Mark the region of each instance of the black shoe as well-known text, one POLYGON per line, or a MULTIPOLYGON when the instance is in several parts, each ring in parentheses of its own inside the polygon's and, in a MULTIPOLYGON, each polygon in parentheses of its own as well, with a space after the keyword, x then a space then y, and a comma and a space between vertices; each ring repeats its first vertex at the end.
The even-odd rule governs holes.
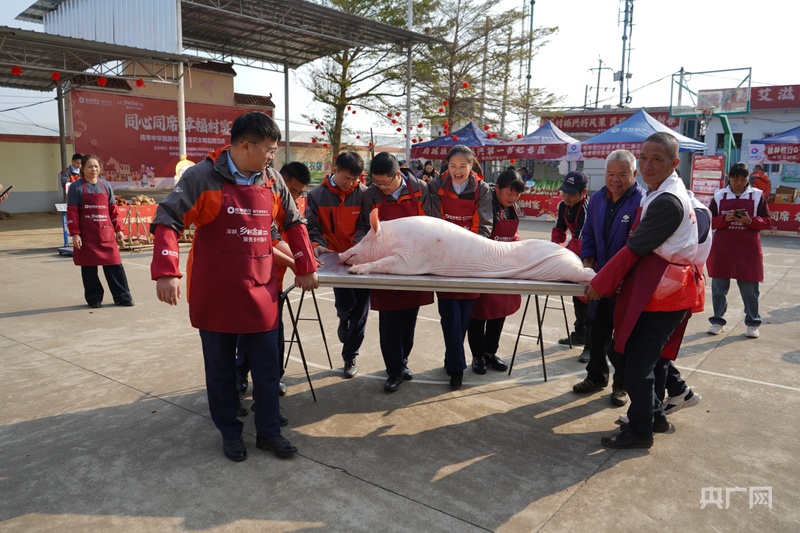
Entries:
POLYGON ((453 390, 457 390, 462 386, 463 376, 463 371, 455 371, 451 373, 450 386, 453 390))
POLYGON ((493 370, 498 371, 508 371, 508 365, 501 359, 494 354, 486 354, 485 359, 488 364, 493 370))
POLYGON ((612 388, 611 403, 616 406, 624 406, 628 400, 627 394, 622 385, 612 384, 612 388))
POLYGON ((572 332, 569 337, 565 338, 559 339, 558 344, 563 345, 569 345, 571 340, 572 347, 586 344, 586 337, 584 334, 580 334, 575 332, 572 332))
MULTIPOLYGON (((672 424, 665 418, 653 422, 653 433, 666 433, 673 428, 672 424)), ((629 428, 629 423, 624 423, 619 426, 620 430, 624 431, 629 428)))
POLYGON ((601 438, 601 444, 606 447, 617 449, 648 449, 652 447, 653 443, 653 436, 639 436, 634 433, 629 428, 617 434, 610 437, 605 437, 601 438))
POLYGON ((582 394, 591 392, 605 388, 608 385, 605 383, 602 384, 594 382, 588 378, 579 383, 573 386, 573 392, 578 394, 582 394))
POLYGON ((117 305, 128 307, 131 307, 135 305, 133 300, 124 300, 126 301, 116 302, 116 306, 117 305))
POLYGON ((407 368, 405 368, 402 373, 402 379, 406 381, 411 381, 413 378, 413 374, 411 370, 407 368))
POLYGON ((384 390, 387 392, 393 392, 397 391, 403 382, 403 375, 399 376, 394 376, 390 377, 385 381, 384 386, 384 390))
POLYGON ((285 427, 289 425, 289 420, 287 416, 286 416, 282 407, 280 407, 279 410, 279 424, 281 427, 285 427))
POLYGON ((279 396, 285 396, 287 392, 288 389, 285 383, 281 381, 279 381, 279 396))
POLYGON ((247 457, 247 452, 241 436, 233 439, 223 438, 223 451, 226 457, 231 460, 237 462, 244 461, 247 457))
POLYGON ((88 306, 91 308, 100 308, 102 307, 102 303, 100 302, 91 302, 93 303, 88 303, 88 306))
POLYGON ((340 319, 339 324, 337 330, 337 334, 339 341, 343 344, 345 342, 348 330, 348 321, 340 319))
POLYGON ((257 437, 256 442, 256 447, 261 450, 270 451, 275 455, 279 457, 290 457, 296 454, 298 449, 280 435, 275 437, 264 437, 266 438, 257 437))
POLYGON ((354 377, 358 371, 356 365, 356 359, 352 359, 345 362, 344 369, 344 377, 349 379, 354 377))
POLYGON ((248 386, 248 382, 247 375, 241 375, 237 373, 237 390, 240 394, 244 394, 247 390, 248 386))
POLYGON ((474 357, 472 363, 472 369, 476 374, 480 374, 482 375, 487 373, 487 366, 486 361, 484 357, 474 357))
POLYGON ((585 364, 589 362, 590 360, 590 351, 588 347, 584 347, 584 348, 580 355, 577 362, 585 364))
POLYGON ((236 416, 238 417, 242 417, 247 416, 249 411, 244 407, 240 399, 238 402, 236 416))

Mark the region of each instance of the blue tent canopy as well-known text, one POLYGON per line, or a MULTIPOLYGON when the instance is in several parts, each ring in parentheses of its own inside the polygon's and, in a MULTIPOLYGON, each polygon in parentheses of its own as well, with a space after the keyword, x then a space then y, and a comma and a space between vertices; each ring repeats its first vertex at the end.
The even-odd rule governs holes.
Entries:
POLYGON ((469 122, 467 125, 456 131, 450 133, 450 135, 442 136, 432 140, 412 145, 411 156, 413 158, 443 159, 449 149, 456 145, 466 145, 474 151, 479 159, 482 159, 484 155, 484 147, 498 145, 497 141, 488 138, 485 132, 480 128, 476 126, 473 122, 469 122))
POLYGON ((794 128, 773 136, 751 141, 752 144, 800 144, 800 126, 794 128))
MULTIPOLYGON (((639 110, 632 116, 605 131, 594 136, 587 140, 581 142, 581 147, 585 146, 590 151, 599 152, 587 157, 605 157, 612 149, 605 150, 614 145, 637 152, 641 145, 647 137, 656 132, 666 132, 676 137, 679 143, 680 151, 698 151, 705 150, 707 144, 679 134, 654 118, 643 110, 639 110), (598 146, 593 147, 593 145, 603 145, 602 147, 598 146)), ((581 149, 585 158, 587 150, 581 149)))

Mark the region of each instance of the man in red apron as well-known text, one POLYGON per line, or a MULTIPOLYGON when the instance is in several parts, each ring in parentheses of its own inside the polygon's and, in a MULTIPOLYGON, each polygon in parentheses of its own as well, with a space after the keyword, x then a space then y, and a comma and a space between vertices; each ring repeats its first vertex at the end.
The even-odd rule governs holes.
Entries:
MULTIPOLYGON (((324 179, 321 185, 314 188, 308 195, 306 213, 309 234, 315 255, 332 252, 341 253, 353 246, 359 240, 358 235, 363 198, 366 187, 360 183, 360 176, 364 169, 364 161, 356 152, 343 152, 337 156, 333 173, 324 179)), ((369 309, 370 289, 334 288, 335 305, 339 322, 337 333, 342 346, 342 356, 344 363, 344 378, 353 378, 357 373, 356 359, 364 339, 369 309)), ((362 227, 364 236, 369 229, 362 227)), ((339 260, 335 256, 330 260, 339 260)))
POLYGON ((611 448, 651 448, 654 425, 669 428, 663 404, 656 395, 654 370, 664 348, 689 311, 697 306, 699 300, 698 287, 700 278, 695 263, 699 250, 697 225, 693 205, 682 181, 674 172, 679 162, 677 138, 667 133, 659 132, 648 137, 642 146, 638 165, 650 192, 642 202, 640 222, 623 248, 600 270, 587 289, 587 298, 595 300, 612 294, 622 285, 615 309, 613 346, 608 349, 619 353, 624 361, 624 384, 631 402, 628 411, 629 425, 619 433, 601 440, 602 445, 611 448))
MULTIPOLYGON (((588 204, 586 195, 588 191, 588 180, 585 174, 579 171, 574 171, 568 173, 559 189, 562 193, 562 200, 559 204, 555 225, 551 232, 551 241, 564 246, 580 257, 581 245, 581 232, 584 226, 588 204), (568 230, 571 237, 567 243, 567 234, 568 230)), ((559 339, 558 344, 563 345, 586 345, 579 357, 579 363, 589 363, 588 331, 589 327, 588 306, 583 298, 572 297, 575 319, 573 332, 566 338, 559 339)))
MULTIPOLYGON (((370 297, 370 307, 379 313, 380 346, 388 376, 383 389, 388 392, 395 392, 403 382, 414 378, 407 365, 414 341, 415 328, 420 306, 433 304, 433 293, 429 291, 401 291, 372 289, 370 297)), ((365 193, 361 219, 369 219, 374 210, 380 222, 411 216, 424 216, 430 214, 430 197, 426 183, 413 176, 407 176, 402 173, 397 159, 389 153, 383 152, 375 155, 370 166, 372 184, 365 193)), ((368 224, 362 220, 362 230, 368 224)), ((364 236, 359 234, 358 240, 364 236)))
MULTIPOLYGON (((471 170, 476 161, 474 154, 466 145, 455 145, 447 155, 448 169, 444 174, 432 180, 429 184, 432 216, 438 217, 485 237, 489 239, 492 229, 493 212, 490 188, 479 175, 471 170)), ((445 368, 450 378, 450 385, 453 390, 460 388, 463 380, 463 371, 466 367, 464 344, 471 316, 474 300, 480 296, 476 293, 449 293, 439 292, 437 296, 438 307, 445 344, 445 368)))
POLYGON ((727 296, 731 279, 736 279, 745 309, 746 336, 752 338, 760 337, 759 327, 762 321, 759 312, 759 283, 763 281, 763 257, 759 231, 770 228, 771 222, 764 192, 748 184, 748 169, 744 163, 736 163, 730 169, 728 186, 716 192, 709 207, 712 214, 712 228, 716 230, 713 238, 711 251, 708 261, 708 271, 712 281, 712 301, 714 313, 710 318, 709 334, 718 335, 725 330, 726 321, 723 317, 727 309, 727 296))
POLYGON ((68 230, 73 239, 73 264, 80 266, 86 303, 93 308, 101 308, 104 291, 98 276, 97 266, 103 266, 103 271, 116 305, 130 306, 134 305, 116 240, 124 237, 112 187, 104 180, 99 177, 101 172, 99 158, 90 154, 81 159, 83 164, 82 177, 72 183, 68 191, 67 206, 67 218, 68 230))
MULTIPOLYGON (((263 113, 254 112, 238 116, 231 129, 231 145, 213 153, 202 162, 188 169, 168 197, 160 203, 151 228, 155 241, 151 271, 160 301, 176 306, 181 296, 178 242, 179 233, 193 223, 196 229, 187 265, 187 297, 192 325, 199 329, 202 342, 210 415, 223 437, 223 453, 232 461, 242 461, 248 456, 242 438, 243 425, 236 417, 238 399, 236 387, 235 359, 237 338, 241 339, 248 354, 253 381, 253 399, 260 405, 255 414, 256 446, 283 458, 296 454, 297 450, 280 432, 278 390, 281 367, 278 348, 278 279, 272 244, 274 204, 269 182, 278 175, 269 165, 282 135, 275 122, 263 113)), ((316 265, 303 221, 288 194, 282 194, 283 226, 296 268, 295 284, 306 291, 317 287, 316 265)))
MULTIPOLYGON (((512 294, 481 294, 474 304, 468 329, 468 341, 473 357, 472 368, 475 373, 485 374, 489 367, 497 371, 504 371, 508 369, 507 364, 496 355, 499 348, 499 343, 505 319, 517 311, 521 304, 521 296, 512 294)), ((492 192, 493 220, 491 239, 503 242, 519 241, 519 213, 516 203, 520 194, 525 190, 525 184, 515 170, 507 170, 499 175, 495 188, 492 192)))

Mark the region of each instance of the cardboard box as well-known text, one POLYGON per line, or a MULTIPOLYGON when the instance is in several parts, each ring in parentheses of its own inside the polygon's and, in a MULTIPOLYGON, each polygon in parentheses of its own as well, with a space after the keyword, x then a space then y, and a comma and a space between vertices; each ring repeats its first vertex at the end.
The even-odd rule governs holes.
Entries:
POLYGON ((774 203, 785 204, 793 204, 797 196, 798 192, 796 188, 784 186, 778 186, 776 190, 774 198, 774 203))

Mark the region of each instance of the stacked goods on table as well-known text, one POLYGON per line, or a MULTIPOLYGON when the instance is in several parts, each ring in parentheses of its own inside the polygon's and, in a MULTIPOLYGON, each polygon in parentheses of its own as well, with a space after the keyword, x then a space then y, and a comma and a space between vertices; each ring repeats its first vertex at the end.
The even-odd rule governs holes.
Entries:
POLYGON ((140 195, 130 198, 130 205, 155 205, 156 201, 152 198, 148 196, 144 195, 140 195))

